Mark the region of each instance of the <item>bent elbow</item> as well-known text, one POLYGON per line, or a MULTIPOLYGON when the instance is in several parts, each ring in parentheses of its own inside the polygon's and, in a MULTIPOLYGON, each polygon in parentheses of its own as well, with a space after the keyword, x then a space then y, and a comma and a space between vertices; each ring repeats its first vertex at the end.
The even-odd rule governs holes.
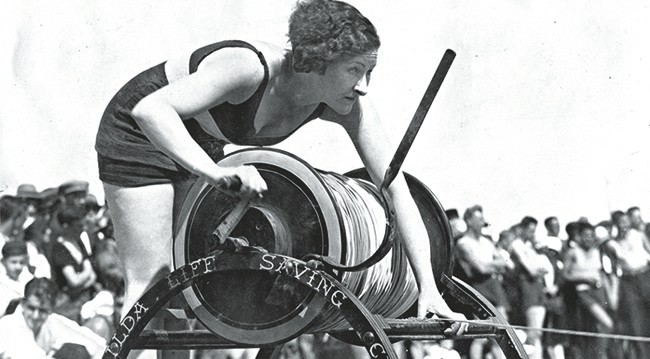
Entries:
POLYGON ((139 123, 145 120, 151 116, 154 107, 153 102, 149 97, 145 97, 138 102, 133 108, 130 113, 131 117, 135 119, 135 121, 139 123))

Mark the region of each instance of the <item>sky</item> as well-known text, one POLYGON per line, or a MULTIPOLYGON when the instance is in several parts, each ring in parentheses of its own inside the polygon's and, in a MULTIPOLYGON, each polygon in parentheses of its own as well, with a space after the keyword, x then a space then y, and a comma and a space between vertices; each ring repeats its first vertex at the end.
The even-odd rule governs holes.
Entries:
MULTIPOLYGON (((617 1, 591 0, 559 1, 425 1, 351 0, 376 26, 383 41, 369 94, 378 109, 393 148, 397 147, 446 48, 458 54, 402 168, 425 183, 436 195, 444 207, 463 209, 481 203, 494 235, 529 214, 541 221, 547 216, 557 215, 562 225, 583 215, 595 223, 608 217, 611 211, 637 205, 650 220, 650 118, 648 109, 650 88, 650 11, 647 2, 639 0, 617 1)), ((134 75, 180 51, 189 51, 217 40, 241 38, 263 40, 285 47, 286 21, 294 1, 197 0, 192 2, 167 0, 61 1, 7 0, 0 15, 0 87, 3 100, 0 109, 0 179, 9 193, 22 183, 31 183, 41 190, 71 179, 87 179, 92 193, 103 199, 93 147, 99 119, 111 96, 134 75)), ((315 120, 278 146, 304 159, 317 168, 342 173, 362 166, 348 138, 338 126, 315 120)))

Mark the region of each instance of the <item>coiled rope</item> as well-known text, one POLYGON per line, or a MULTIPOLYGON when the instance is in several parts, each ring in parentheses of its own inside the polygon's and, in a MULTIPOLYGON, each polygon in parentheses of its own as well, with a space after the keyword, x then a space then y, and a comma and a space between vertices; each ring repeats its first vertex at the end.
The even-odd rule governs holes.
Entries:
MULTIPOLYGON (((386 211, 381 202, 379 192, 373 184, 361 179, 354 179, 335 173, 322 173, 321 176, 333 196, 334 201, 340 212, 346 241, 347 255, 344 264, 348 266, 359 264, 378 249, 386 233, 386 211)), ((390 252, 379 262, 365 270, 356 272, 344 272, 341 280, 360 300, 370 311, 388 318, 396 318, 413 305, 417 299, 417 284, 401 245, 396 241, 390 252)), ((316 330, 323 331, 338 329, 343 324, 337 313, 328 313, 316 330)))

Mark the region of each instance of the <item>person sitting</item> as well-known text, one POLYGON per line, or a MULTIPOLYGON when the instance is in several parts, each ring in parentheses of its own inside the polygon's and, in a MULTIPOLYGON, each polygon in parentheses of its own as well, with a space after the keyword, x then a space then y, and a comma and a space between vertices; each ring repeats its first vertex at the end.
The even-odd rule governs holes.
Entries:
POLYGON ((84 325, 90 328, 96 333, 109 340, 119 323, 119 315, 122 305, 124 293, 124 272, 118 258, 116 243, 112 240, 103 240, 97 243, 93 261, 93 266, 97 275, 97 280, 99 289, 93 299, 87 302, 82 306, 80 314, 84 325))
POLYGON ((62 233, 52 245, 52 274, 61 291, 54 311, 80 323, 80 312, 82 304, 92 298, 95 289, 96 275, 89 256, 84 245, 81 241, 80 236, 83 230, 83 220, 85 216, 85 211, 84 207, 69 206, 62 209, 57 216, 62 228, 62 233))
POLYGON ((101 358, 106 343, 102 338, 93 333, 90 329, 82 327, 66 318, 52 312, 57 291, 56 285, 50 280, 46 278, 34 278, 28 282, 24 289, 25 295, 16 311, 0 319, 0 358, 28 358, 32 359, 51 358, 101 358), (64 352, 69 352, 74 351, 74 356, 63 356, 64 352))
POLYGON ((0 317, 4 315, 8 307, 12 301, 18 298, 22 298, 25 285, 33 278, 30 272, 26 270, 28 261, 27 247, 23 241, 19 240, 15 240, 5 244, 2 248, 2 257, 0 261, 5 272, 0 273, 0 317))

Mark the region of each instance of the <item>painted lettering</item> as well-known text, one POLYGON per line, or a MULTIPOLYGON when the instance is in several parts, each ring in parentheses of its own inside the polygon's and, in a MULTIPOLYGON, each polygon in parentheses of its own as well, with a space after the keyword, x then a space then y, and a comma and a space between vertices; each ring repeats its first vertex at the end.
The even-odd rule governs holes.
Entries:
POLYGON ((283 258, 283 260, 280 264, 275 270, 275 272, 279 272, 283 271, 286 273, 288 273, 286 267, 288 260, 287 258, 283 258))
POLYGON ((381 355, 386 355, 387 353, 381 343, 376 343, 371 346, 370 345, 369 353, 372 358, 376 358, 380 356, 381 355))
POLYGON ((333 286, 333 284, 325 278, 323 277, 321 277, 321 279, 318 285, 315 289, 318 291, 320 291, 321 285, 323 286, 323 293, 326 297, 328 295, 333 286))
POLYGON ((215 271, 216 269, 216 263, 215 256, 211 256, 204 259, 206 273, 209 272, 215 271))
POLYGON ((204 272, 199 271, 200 268, 203 260, 201 259, 195 261, 190 264, 192 271, 192 277, 195 277, 204 272))
POLYGON ((121 347, 122 346, 114 342, 112 342, 105 351, 113 355, 114 358, 116 358, 120 351, 121 347))
POLYGON ((297 265, 295 267, 295 273, 297 273, 293 276, 297 279, 301 279, 299 278, 305 273, 309 271, 309 268, 305 266, 304 270, 303 271, 299 273, 299 269, 297 265))
POLYGON ((332 304, 338 308, 340 308, 343 302, 343 300, 345 300, 348 298, 347 297, 342 291, 338 290, 336 290, 332 295, 330 300, 332 304), (338 299, 337 300, 337 296, 339 296, 342 298, 338 299))
POLYGON ((121 324, 122 327, 126 329, 127 333, 130 333, 134 326, 136 322, 136 321, 133 317, 129 316, 126 316, 123 320, 121 324))
POLYGON ((135 312, 136 316, 136 322, 140 320, 141 319, 141 315, 145 314, 148 310, 148 308, 144 307, 145 306, 138 302, 137 301, 134 305, 135 312))
POLYGON ((310 276, 309 280, 306 284, 311 287, 314 288, 313 282, 316 277, 318 274, 317 272, 313 271, 311 276, 310 276))
POLYGON ((172 273, 167 276, 168 284, 169 288, 172 289, 173 289, 181 285, 181 283, 173 271, 172 273))
POLYGON ((265 254, 262 257, 262 259, 263 263, 260 263, 260 269, 267 270, 272 270, 274 266, 273 259, 275 259, 275 255, 265 254), (266 266, 267 264, 268 266, 268 267, 266 266))

